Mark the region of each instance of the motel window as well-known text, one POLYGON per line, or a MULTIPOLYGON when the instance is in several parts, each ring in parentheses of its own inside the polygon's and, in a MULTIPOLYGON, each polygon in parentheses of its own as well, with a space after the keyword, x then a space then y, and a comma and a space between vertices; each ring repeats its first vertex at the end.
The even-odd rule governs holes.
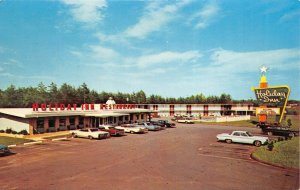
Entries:
POLYGON ((66 119, 64 118, 60 118, 59 121, 59 126, 65 126, 66 124, 66 119))
POLYGON ((75 117, 70 117, 69 119, 70 125, 75 125, 75 117))
POLYGON ((143 121, 144 117, 144 114, 141 114, 141 118, 143 121))
POLYGON ((82 125, 84 124, 84 118, 83 117, 79 117, 79 124, 82 125))
POLYGON ((38 118, 37 121, 37 128, 44 128, 44 118, 38 118))
POLYGON ((49 124, 49 128, 54 128, 55 126, 55 118, 49 118, 48 120, 49 124))

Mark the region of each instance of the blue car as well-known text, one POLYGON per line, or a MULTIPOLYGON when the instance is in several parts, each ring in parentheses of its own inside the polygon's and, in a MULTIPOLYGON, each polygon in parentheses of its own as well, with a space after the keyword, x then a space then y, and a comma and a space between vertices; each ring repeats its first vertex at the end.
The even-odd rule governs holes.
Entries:
POLYGON ((0 155, 5 155, 10 153, 10 151, 8 147, 9 146, 4 145, 0 145, 0 155))
POLYGON ((151 123, 142 122, 144 123, 140 123, 136 125, 140 127, 145 127, 146 128, 150 131, 156 131, 160 130, 160 126, 149 124, 151 123))

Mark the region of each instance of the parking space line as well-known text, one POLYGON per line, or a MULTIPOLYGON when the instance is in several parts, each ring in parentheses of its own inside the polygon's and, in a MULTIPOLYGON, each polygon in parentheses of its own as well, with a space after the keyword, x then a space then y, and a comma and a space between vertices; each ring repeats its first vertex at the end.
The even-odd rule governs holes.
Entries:
POLYGON ((223 156, 209 155, 201 153, 199 153, 197 154, 203 156, 207 157, 211 157, 223 159, 236 160, 245 161, 253 163, 257 163, 258 162, 253 160, 249 157, 248 159, 244 158, 246 159, 239 158, 235 158, 223 156))

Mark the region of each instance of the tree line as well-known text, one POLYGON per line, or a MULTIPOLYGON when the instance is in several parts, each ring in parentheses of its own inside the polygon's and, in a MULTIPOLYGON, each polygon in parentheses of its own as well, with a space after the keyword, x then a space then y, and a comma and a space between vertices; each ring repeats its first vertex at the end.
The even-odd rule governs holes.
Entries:
POLYGON ((59 86, 52 82, 49 86, 44 85, 43 83, 39 83, 37 87, 18 87, 11 85, 4 90, 0 90, 0 107, 5 108, 12 108, 17 107, 24 108, 31 107, 33 103, 48 103, 46 104, 53 103, 52 104, 56 103, 71 104, 75 103, 79 105, 86 103, 96 103, 94 104, 105 103, 111 96, 119 104, 175 104, 179 103, 190 104, 210 104, 219 103, 226 104, 233 103, 237 103, 240 101, 234 101, 229 94, 224 93, 219 96, 205 96, 201 93, 196 95, 192 95, 187 97, 181 97, 177 98, 169 97, 163 97, 159 95, 153 95, 146 96, 145 92, 141 90, 137 92, 127 93, 123 93, 119 92, 115 93, 102 91, 103 92, 99 92, 92 90, 84 83, 78 87, 75 87, 69 84, 65 83, 59 86))

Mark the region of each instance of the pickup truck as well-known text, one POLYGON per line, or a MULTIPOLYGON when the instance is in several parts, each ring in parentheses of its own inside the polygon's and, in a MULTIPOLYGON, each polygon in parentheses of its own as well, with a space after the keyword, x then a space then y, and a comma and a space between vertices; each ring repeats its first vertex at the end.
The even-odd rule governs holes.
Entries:
POLYGON ((266 144, 268 141, 268 137, 258 136, 254 136, 250 133, 246 131, 234 131, 230 134, 226 133, 219 134, 216 136, 218 141, 224 141, 228 143, 233 143, 231 142, 238 143, 252 144, 258 147, 262 145, 262 144, 266 144))
POLYGON ((76 137, 80 137, 92 139, 102 139, 110 137, 110 136, 109 132, 101 131, 99 129, 95 128, 85 128, 83 129, 70 131, 71 135, 76 138, 76 137))
POLYGON ((257 127, 261 128, 263 134, 268 134, 269 136, 274 135, 283 136, 287 137, 288 136, 292 137, 295 136, 299 136, 299 130, 288 128, 290 127, 283 127, 278 124, 259 123, 258 125, 257 123, 257 127))

